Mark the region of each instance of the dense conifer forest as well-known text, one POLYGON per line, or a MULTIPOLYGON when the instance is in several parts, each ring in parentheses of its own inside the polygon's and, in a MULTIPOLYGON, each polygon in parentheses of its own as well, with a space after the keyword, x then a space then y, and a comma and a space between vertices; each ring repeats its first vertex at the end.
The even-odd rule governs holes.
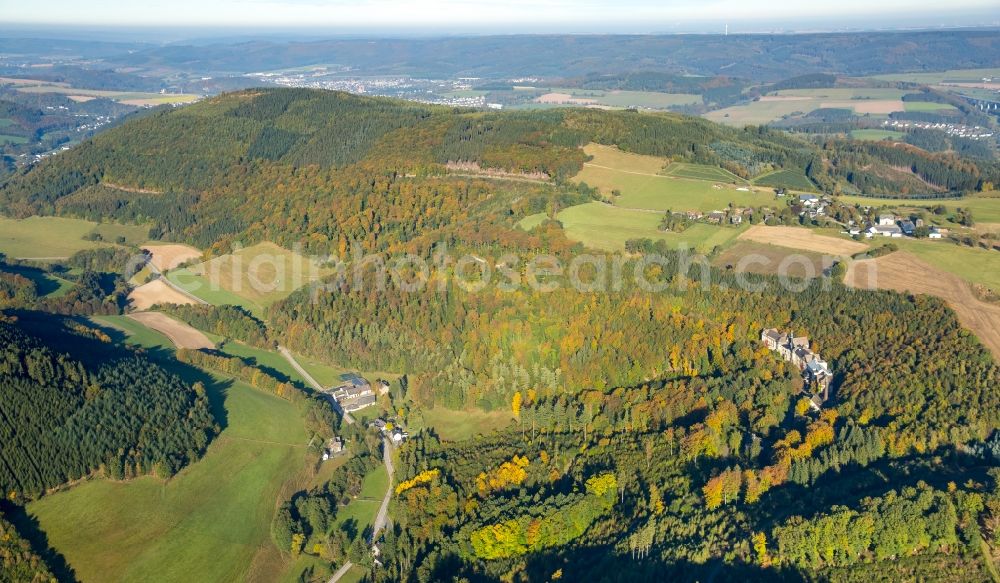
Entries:
POLYGON ((0 334, 3 357, 0 363, 3 431, 0 472, 0 486, 10 500, 31 499, 52 488, 97 472, 116 480, 147 473, 167 478, 185 465, 197 460, 217 430, 201 386, 190 386, 139 354, 131 354, 110 344, 110 339, 101 331, 71 319, 62 319, 35 312, 17 312, 0 322, 0 334))

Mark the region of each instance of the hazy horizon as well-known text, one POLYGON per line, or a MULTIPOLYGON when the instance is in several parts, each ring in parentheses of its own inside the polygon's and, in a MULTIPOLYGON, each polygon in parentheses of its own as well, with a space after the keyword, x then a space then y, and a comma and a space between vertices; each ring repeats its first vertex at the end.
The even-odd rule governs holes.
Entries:
POLYGON ((991 0, 958 0, 944 10, 939 3, 891 1, 879 3, 850 0, 805 5, 787 0, 712 1, 676 0, 667 5, 649 0, 625 0, 611 7, 597 1, 545 0, 538 2, 520 0, 499 4, 473 0, 426 0, 418 3, 399 0, 346 0, 332 3, 319 0, 224 0, 209 4, 192 0, 177 0, 169 5, 132 4, 118 0, 101 0, 84 4, 63 0, 12 8, 14 2, 0 1, 0 17, 5 35, 30 33, 152 37, 162 41, 217 36, 309 36, 313 37, 391 35, 403 36, 501 34, 640 34, 723 33, 727 25, 730 33, 825 32, 860 30, 902 30, 1000 26, 1000 12, 991 0))

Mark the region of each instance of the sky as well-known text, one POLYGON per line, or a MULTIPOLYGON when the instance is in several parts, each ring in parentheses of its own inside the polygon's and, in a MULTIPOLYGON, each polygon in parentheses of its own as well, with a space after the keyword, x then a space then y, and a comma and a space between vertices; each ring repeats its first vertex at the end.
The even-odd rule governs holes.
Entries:
POLYGON ((432 27, 436 29, 508 31, 655 32, 696 28, 716 29, 728 23, 734 32, 753 29, 764 23, 809 29, 839 26, 878 28, 900 26, 1000 25, 1000 0, 952 0, 946 3, 935 0, 491 0, 49 0, 30 2, 23 0, 0 0, 1 23, 80 26, 297 27, 331 27, 345 29, 411 28, 432 27))

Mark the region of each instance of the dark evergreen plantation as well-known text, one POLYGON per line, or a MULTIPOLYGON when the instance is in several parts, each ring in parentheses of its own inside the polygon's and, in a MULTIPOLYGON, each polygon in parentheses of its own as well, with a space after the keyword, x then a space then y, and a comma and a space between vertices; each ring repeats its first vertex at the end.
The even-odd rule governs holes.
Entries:
POLYGON ((46 490, 100 471, 114 480, 148 473, 167 478, 187 464, 197 460, 217 430, 202 388, 188 385, 144 357, 110 345, 110 340, 101 332, 78 323, 31 312, 19 312, 0 321, 0 388, 3 392, 0 407, 3 439, 0 454, 0 487, 13 501, 38 496, 46 490))

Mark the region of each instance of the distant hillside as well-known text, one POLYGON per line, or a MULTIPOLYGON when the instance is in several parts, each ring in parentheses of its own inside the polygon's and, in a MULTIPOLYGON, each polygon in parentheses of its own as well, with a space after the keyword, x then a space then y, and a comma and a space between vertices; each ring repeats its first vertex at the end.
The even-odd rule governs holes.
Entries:
POLYGON ((878 32, 777 35, 556 35, 457 37, 430 39, 344 39, 303 42, 255 41, 235 44, 179 45, 155 47, 110 57, 107 61, 126 66, 152 69, 173 68, 223 74, 265 71, 314 64, 339 63, 363 75, 398 74, 436 78, 472 77, 501 78, 528 76, 577 76, 595 73, 619 74, 637 71, 649 71, 736 76, 762 81, 776 81, 796 74, 831 73, 857 76, 891 72, 993 67, 1000 61, 1000 39, 994 30, 970 31, 878 32))
POLYGON ((910 192, 914 183, 911 175, 889 170, 904 166, 941 190, 975 190, 983 179, 980 167, 947 154, 930 155, 916 148, 831 142, 822 148, 780 132, 759 128, 735 129, 680 115, 569 109, 527 112, 475 112, 317 90, 295 89, 256 89, 227 94, 187 107, 160 112, 124 124, 7 180, 0 191, 0 201, 9 214, 21 216, 54 213, 127 222, 154 222, 153 236, 187 241, 205 247, 239 237, 245 244, 265 240, 286 243, 307 238, 318 249, 359 241, 372 250, 387 249, 443 230, 460 230, 463 221, 536 212, 549 200, 575 189, 562 181, 578 172, 586 158, 580 147, 591 142, 619 146, 622 150, 721 167, 745 179, 781 167, 806 172, 825 191, 910 192), (447 162, 475 162, 480 168, 550 176, 549 183, 502 183, 484 178, 448 175, 447 162))

